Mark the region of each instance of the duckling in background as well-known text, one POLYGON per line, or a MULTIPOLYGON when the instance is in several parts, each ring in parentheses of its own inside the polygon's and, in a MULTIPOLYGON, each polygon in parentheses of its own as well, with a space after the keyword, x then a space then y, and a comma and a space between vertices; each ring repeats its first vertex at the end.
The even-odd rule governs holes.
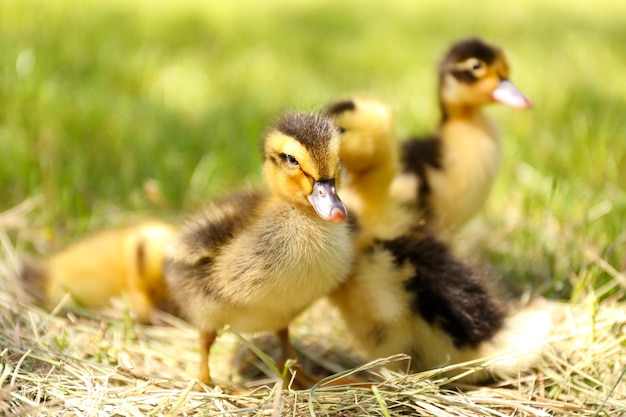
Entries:
POLYGON ((479 39, 467 39, 454 44, 446 54, 439 68, 439 100, 441 111, 441 122, 436 134, 423 138, 416 138, 404 142, 401 155, 402 171, 393 182, 391 192, 396 199, 412 206, 418 216, 424 216, 434 230, 449 233, 453 233, 470 219, 483 207, 499 168, 501 153, 500 135, 492 121, 482 110, 485 105, 496 102, 515 108, 525 109, 531 107, 531 103, 509 79, 510 73, 509 65, 502 50, 479 39))
POLYGON ((127 296, 131 310, 139 322, 147 324, 153 322, 155 309, 161 309, 172 312, 164 277, 162 265, 166 243, 176 234, 175 227, 165 223, 156 221, 147 221, 129 227, 102 231, 87 238, 46 259, 24 261, 21 275, 24 282, 29 285, 38 302, 49 308, 56 306, 66 294, 70 295, 74 303, 88 309, 99 309, 107 306, 113 297, 127 296))
MULTIPOLYGON (((330 293, 346 278, 352 267, 353 252, 345 207, 337 195, 335 188, 339 179, 339 133, 329 118, 317 114, 289 113, 280 119, 265 137, 263 144, 263 173, 269 192, 251 191, 238 193, 213 203, 191 218, 167 251, 165 263, 166 278, 172 295, 184 314, 200 331, 200 355, 199 380, 210 384, 209 352, 218 332, 227 323, 240 332, 274 331, 279 338, 283 354, 281 362, 296 356, 288 338, 288 324, 315 300, 330 293)), ((297 371, 296 377, 307 377, 303 372, 297 371)))
POLYGON ((356 224, 358 249, 355 267, 349 277, 330 297, 331 302, 339 308, 344 321, 369 360, 401 353, 411 355, 411 371, 419 371, 494 355, 512 354, 494 363, 484 372, 475 372, 464 378, 465 383, 479 381, 491 375, 505 376, 532 365, 550 328, 549 311, 541 308, 511 312, 496 285, 456 258, 445 243, 411 213, 407 215, 402 209, 403 205, 386 194, 393 179, 397 144, 388 124, 389 116, 384 106, 370 100, 354 99, 334 103, 326 108, 342 131, 341 154, 346 174, 340 193, 356 224))

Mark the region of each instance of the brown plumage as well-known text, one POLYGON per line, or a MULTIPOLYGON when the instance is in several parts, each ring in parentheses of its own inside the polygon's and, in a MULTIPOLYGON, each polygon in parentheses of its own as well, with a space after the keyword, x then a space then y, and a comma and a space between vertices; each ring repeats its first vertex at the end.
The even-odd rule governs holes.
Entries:
POLYGON ((532 103, 509 81, 510 71, 509 64, 502 50, 479 39, 467 39, 454 44, 446 54, 439 67, 439 102, 441 110, 441 122, 436 133, 426 137, 409 139, 403 143, 401 155, 402 170, 391 185, 391 193, 397 200, 413 207, 416 216, 423 216, 435 231, 452 233, 467 222, 483 207, 499 168, 501 153, 500 135, 493 122, 483 111, 485 105, 496 102, 515 108, 530 108, 532 103))
POLYGON ((353 253, 348 226, 344 221, 347 214, 335 191, 339 175, 339 135, 331 120, 317 114, 293 113, 280 118, 263 141, 263 174, 269 190, 242 192, 212 203, 191 218, 168 250, 165 265, 168 284, 184 315, 200 329, 201 351, 199 379, 208 383, 211 379, 208 363, 211 346, 221 328, 227 323, 240 332, 275 331, 279 337, 283 350, 283 360, 295 355, 288 341, 288 326, 290 321, 314 301, 335 289, 346 277, 352 265, 353 253))

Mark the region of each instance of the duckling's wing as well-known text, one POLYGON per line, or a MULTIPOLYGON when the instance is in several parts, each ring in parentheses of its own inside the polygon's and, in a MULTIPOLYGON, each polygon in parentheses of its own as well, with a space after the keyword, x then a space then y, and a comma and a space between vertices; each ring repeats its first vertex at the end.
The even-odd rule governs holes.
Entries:
POLYGON ((258 207, 266 197, 266 193, 258 191, 245 191, 232 194, 225 198, 211 203, 189 219, 180 236, 179 244, 183 247, 188 254, 193 255, 199 261, 216 256, 222 247, 237 235, 237 232, 243 228, 255 217, 258 207))
POLYGON ((434 134, 424 137, 411 137, 404 141, 402 145, 402 169, 406 172, 412 172, 424 179, 426 167, 442 169, 441 154, 441 141, 439 136, 434 134))
POLYGON ((267 198, 264 192, 248 191, 232 194, 226 198, 211 203, 202 210, 189 218, 179 234, 169 245, 164 261, 164 269, 166 280, 173 298, 184 313, 191 318, 198 306, 198 299, 206 301, 206 297, 213 298, 219 295, 221 288, 212 271, 215 259, 220 255, 222 248, 238 235, 239 231, 245 228, 255 218, 259 205, 267 198))
POLYGON ((451 338, 456 347, 474 347, 482 342, 491 338, 501 329, 504 323, 505 311, 503 307, 494 295, 492 290, 474 270, 456 258, 450 251, 447 246, 423 230, 413 234, 409 234, 393 240, 383 242, 384 247, 392 252, 396 263, 401 264, 409 262, 413 269, 413 275, 405 281, 404 288, 412 296, 411 308, 414 314, 419 315, 430 324, 440 326, 451 338))
POLYGON ((246 191, 232 194, 225 198, 212 202, 189 218, 179 234, 169 246, 165 258, 165 270, 168 281, 176 280, 188 275, 205 276, 213 259, 219 255, 222 248, 230 242, 254 217, 258 206, 266 197, 265 193, 256 191, 246 191))
MULTIPOLYGON (((401 172, 396 179, 396 183, 400 178, 407 177, 414 177, 410 184, 415 184, 416 190, 405 190, 409 195, 404 197, 398 196, 400 200, 415 199, 414 203, 418 203, 426 209, 426 200, 431 190, 428 177, 428 169, 443 169, 441 158, 441 139, 436 135, 431 135, 426 137, 411 137, 403 142, 401 152, 401 172)), ((406 189, 406 186, 402 185, 398 190, 406 189)), ((397 183, 394 187, 400 187, 397 183)))

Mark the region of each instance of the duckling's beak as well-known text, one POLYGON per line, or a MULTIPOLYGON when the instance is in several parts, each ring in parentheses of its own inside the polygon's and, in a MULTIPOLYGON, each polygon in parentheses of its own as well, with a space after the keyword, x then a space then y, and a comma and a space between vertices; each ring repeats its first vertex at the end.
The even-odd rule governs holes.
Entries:
POLYGON ((313 192, 307 197, 310 202, 319 216, 323 219, 336 224, 342 223, 347 218, 347 212, 346 208, 338 196, 336 192, 334 180, 331 180, 324 181, 316 181, 313 186, 313 192))
POLYGON ((495 101, 514 108, 526 109, 533 107, 531 102, 510 80, 502 80, 492 94, 493 101, 495 101))

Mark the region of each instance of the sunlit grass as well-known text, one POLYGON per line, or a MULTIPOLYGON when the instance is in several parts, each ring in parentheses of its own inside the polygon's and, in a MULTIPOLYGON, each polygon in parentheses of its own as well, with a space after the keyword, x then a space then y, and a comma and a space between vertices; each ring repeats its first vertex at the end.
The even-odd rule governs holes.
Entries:
POLYGON ((476 35, 503 46, 510 57, 514 82, 534 100, 535 108, 528 113, 494 106, 491 110, 505 132, 505 157, 500 176, 486 210, 486 255, 503 274, 538 285, 542 292, 566 297, 576 276, 587 264, 581 251, 590 246, 619 270, 625 261, 623 220, 626 216, 626 126, 626 85, 623 81, 626 4, 618 1, 586 2, 526 2, 505 7, 495 1, 461 2, 334 2, 328 1, 208 3, 196 0, 180 4, 163 1, 9 1, 0 4, 0 209, 6 209, 34 195, 42 194, 44 202, 34 227, 51 231, 56 240, 70 241, 90 228, 107 224, 131 211, 175 218, 206 200, 236 187, 260 183, 258 141, 269 122, 284 109, 315 109, 331 100, 354 93, 370 94, 392 104, 400 135, 432 131, 438 119, 435 98, 435 66, 443 50, 457 38, 476 35), (148 179, 159 181, 170 208, 154 207, 142 190, 148 179))

